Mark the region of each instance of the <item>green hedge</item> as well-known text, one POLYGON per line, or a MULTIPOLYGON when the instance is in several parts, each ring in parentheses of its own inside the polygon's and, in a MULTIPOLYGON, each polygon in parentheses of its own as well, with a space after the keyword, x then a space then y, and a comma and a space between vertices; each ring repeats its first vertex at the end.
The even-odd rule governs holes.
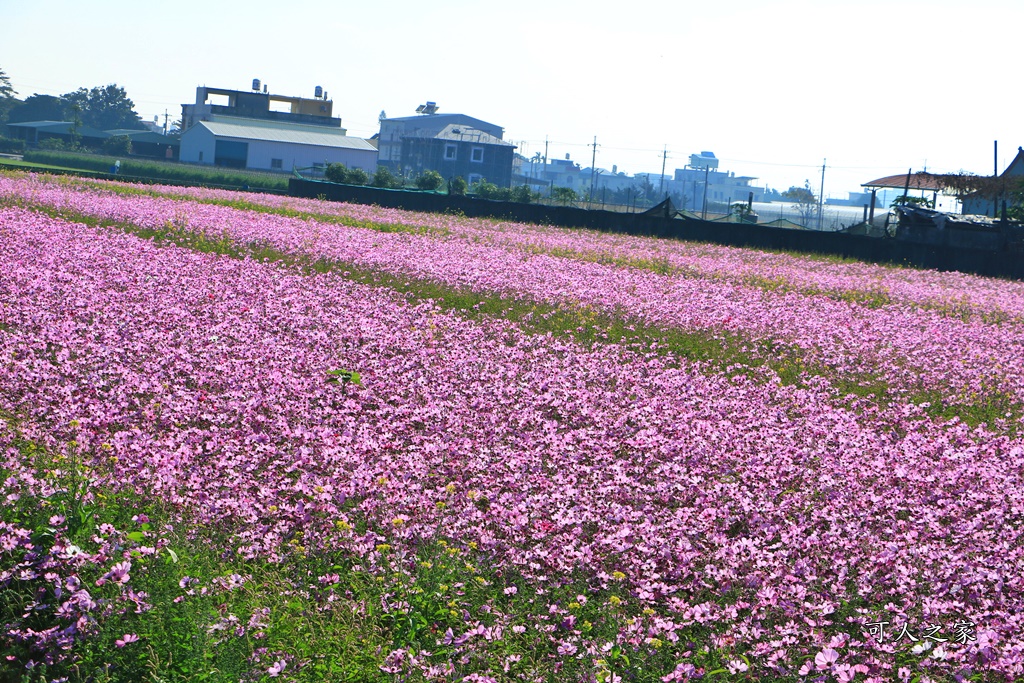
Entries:
MULTIPOLYGON (((289 177, 285 175, 203 167, 179 163, 142 160, 121 156, 120 175, 126 180, 153 181, 177 184, 222 186, 236 188, 247 187, 254 190, 287 191, 289 177)), ((32 150, 24 154, 24 160, 29 161, 108 174, 119 157, 58 151, 32 150)))
POLYGON ((23 140, 0 136, 0 153, 13 153, 18 154, 23 152, 25 148, 25 144, 23 140))

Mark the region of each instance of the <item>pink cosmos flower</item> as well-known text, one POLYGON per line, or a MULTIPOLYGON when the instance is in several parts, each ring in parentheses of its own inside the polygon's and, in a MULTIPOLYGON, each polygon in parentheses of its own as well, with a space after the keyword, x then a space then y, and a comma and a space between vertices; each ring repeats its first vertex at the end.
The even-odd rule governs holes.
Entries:
POLYGON ((131 561, 125 561, 114 565, 110 572, 110 579, 120 584, 124 584, 130 579, 129 572, 131 569, 131 561))
POLYGON ((139 637, 135 634, 124 634, 123 636, 115 641, 115 645, 119 648, 121 648, 130 643, 138 641, 139 637))
POLYGON ((815 655, 815 664, 818 670, 825 670, 831 668, 839 658, 839 653, 835 650, 831 648, 827 648, 815 655))

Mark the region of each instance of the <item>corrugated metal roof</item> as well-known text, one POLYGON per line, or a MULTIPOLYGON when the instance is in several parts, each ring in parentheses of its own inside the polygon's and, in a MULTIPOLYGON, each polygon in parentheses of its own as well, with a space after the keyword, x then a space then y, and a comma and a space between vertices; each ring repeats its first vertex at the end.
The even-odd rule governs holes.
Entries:
POLYGON ((376 152, 375 148, 365 139, 345 136, 338 134, 313 131, 303 131, 244 125, 232 123, 203 121, 195 125, 203 126, 212 132, 215 136, 224 137, 317 146, 364 150, 376 152))
MULTIPOLYGON (((46 121, 37 121, 35 122, 7 123, 8 128, 32 128, 44 132, 69 135, 74 123, 70 122, 46 121)), ((110 137, 108 133, 83 125, 78 125, 77 130, 78 134, 84 137, 103 139, 110 137)))
POLYGON ((515 146, 511 144, 485 132, 468 126, 463 126, 455 124, 449 124, 434 137, 441 139, 472 142, 482 144, 486 144, 508 146, 515 146))

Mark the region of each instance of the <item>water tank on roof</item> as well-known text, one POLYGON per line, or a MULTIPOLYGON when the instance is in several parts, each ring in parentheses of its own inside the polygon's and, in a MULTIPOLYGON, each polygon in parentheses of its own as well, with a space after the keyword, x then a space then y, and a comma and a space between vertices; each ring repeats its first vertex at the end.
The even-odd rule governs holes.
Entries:
POLYGON ((315 87, 315 98, 320 99, 323 97, 323 91, 322 86, 318 85, 316 86, 315 87))
POLYGON ((252 90, 254 91, 258 91, 262 88, 261 87, 260 79, 256 78, 258 79, 253 79, 252 84, 252 90))

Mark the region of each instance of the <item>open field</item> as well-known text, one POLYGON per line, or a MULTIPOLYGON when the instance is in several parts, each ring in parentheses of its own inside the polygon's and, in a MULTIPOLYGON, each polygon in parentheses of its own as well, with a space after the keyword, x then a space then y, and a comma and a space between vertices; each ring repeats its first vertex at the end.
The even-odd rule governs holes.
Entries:
POLYGON ((1024 283, 797 256, 238 193, 0 174, 0 549, 0 678, 7 680, 603 681, 760 680, 882 681, 1013 680, 1024 677, 1024 487, 1024 357, 1024 283))
POLYGON ((0 157, 0 165, 3 169, 12 171, 23 170, 58 171, 72 171, 77 172, 82 169, 72 168, 15 159, 0 157))
POLYGON ((43 150, 29 150, 24 153, 24 161, 75 170, 86 175, 98 174, 102 177, 108 175, 116 160, 122 163, 118 176, 134 182, 160 182, 190 185, 207 185, 216 187, 247 188, 257 191, 285 193, 288 188, 289 174, 262 172, 189 164, 134 156, 120 157, 78 152, 43 150))

